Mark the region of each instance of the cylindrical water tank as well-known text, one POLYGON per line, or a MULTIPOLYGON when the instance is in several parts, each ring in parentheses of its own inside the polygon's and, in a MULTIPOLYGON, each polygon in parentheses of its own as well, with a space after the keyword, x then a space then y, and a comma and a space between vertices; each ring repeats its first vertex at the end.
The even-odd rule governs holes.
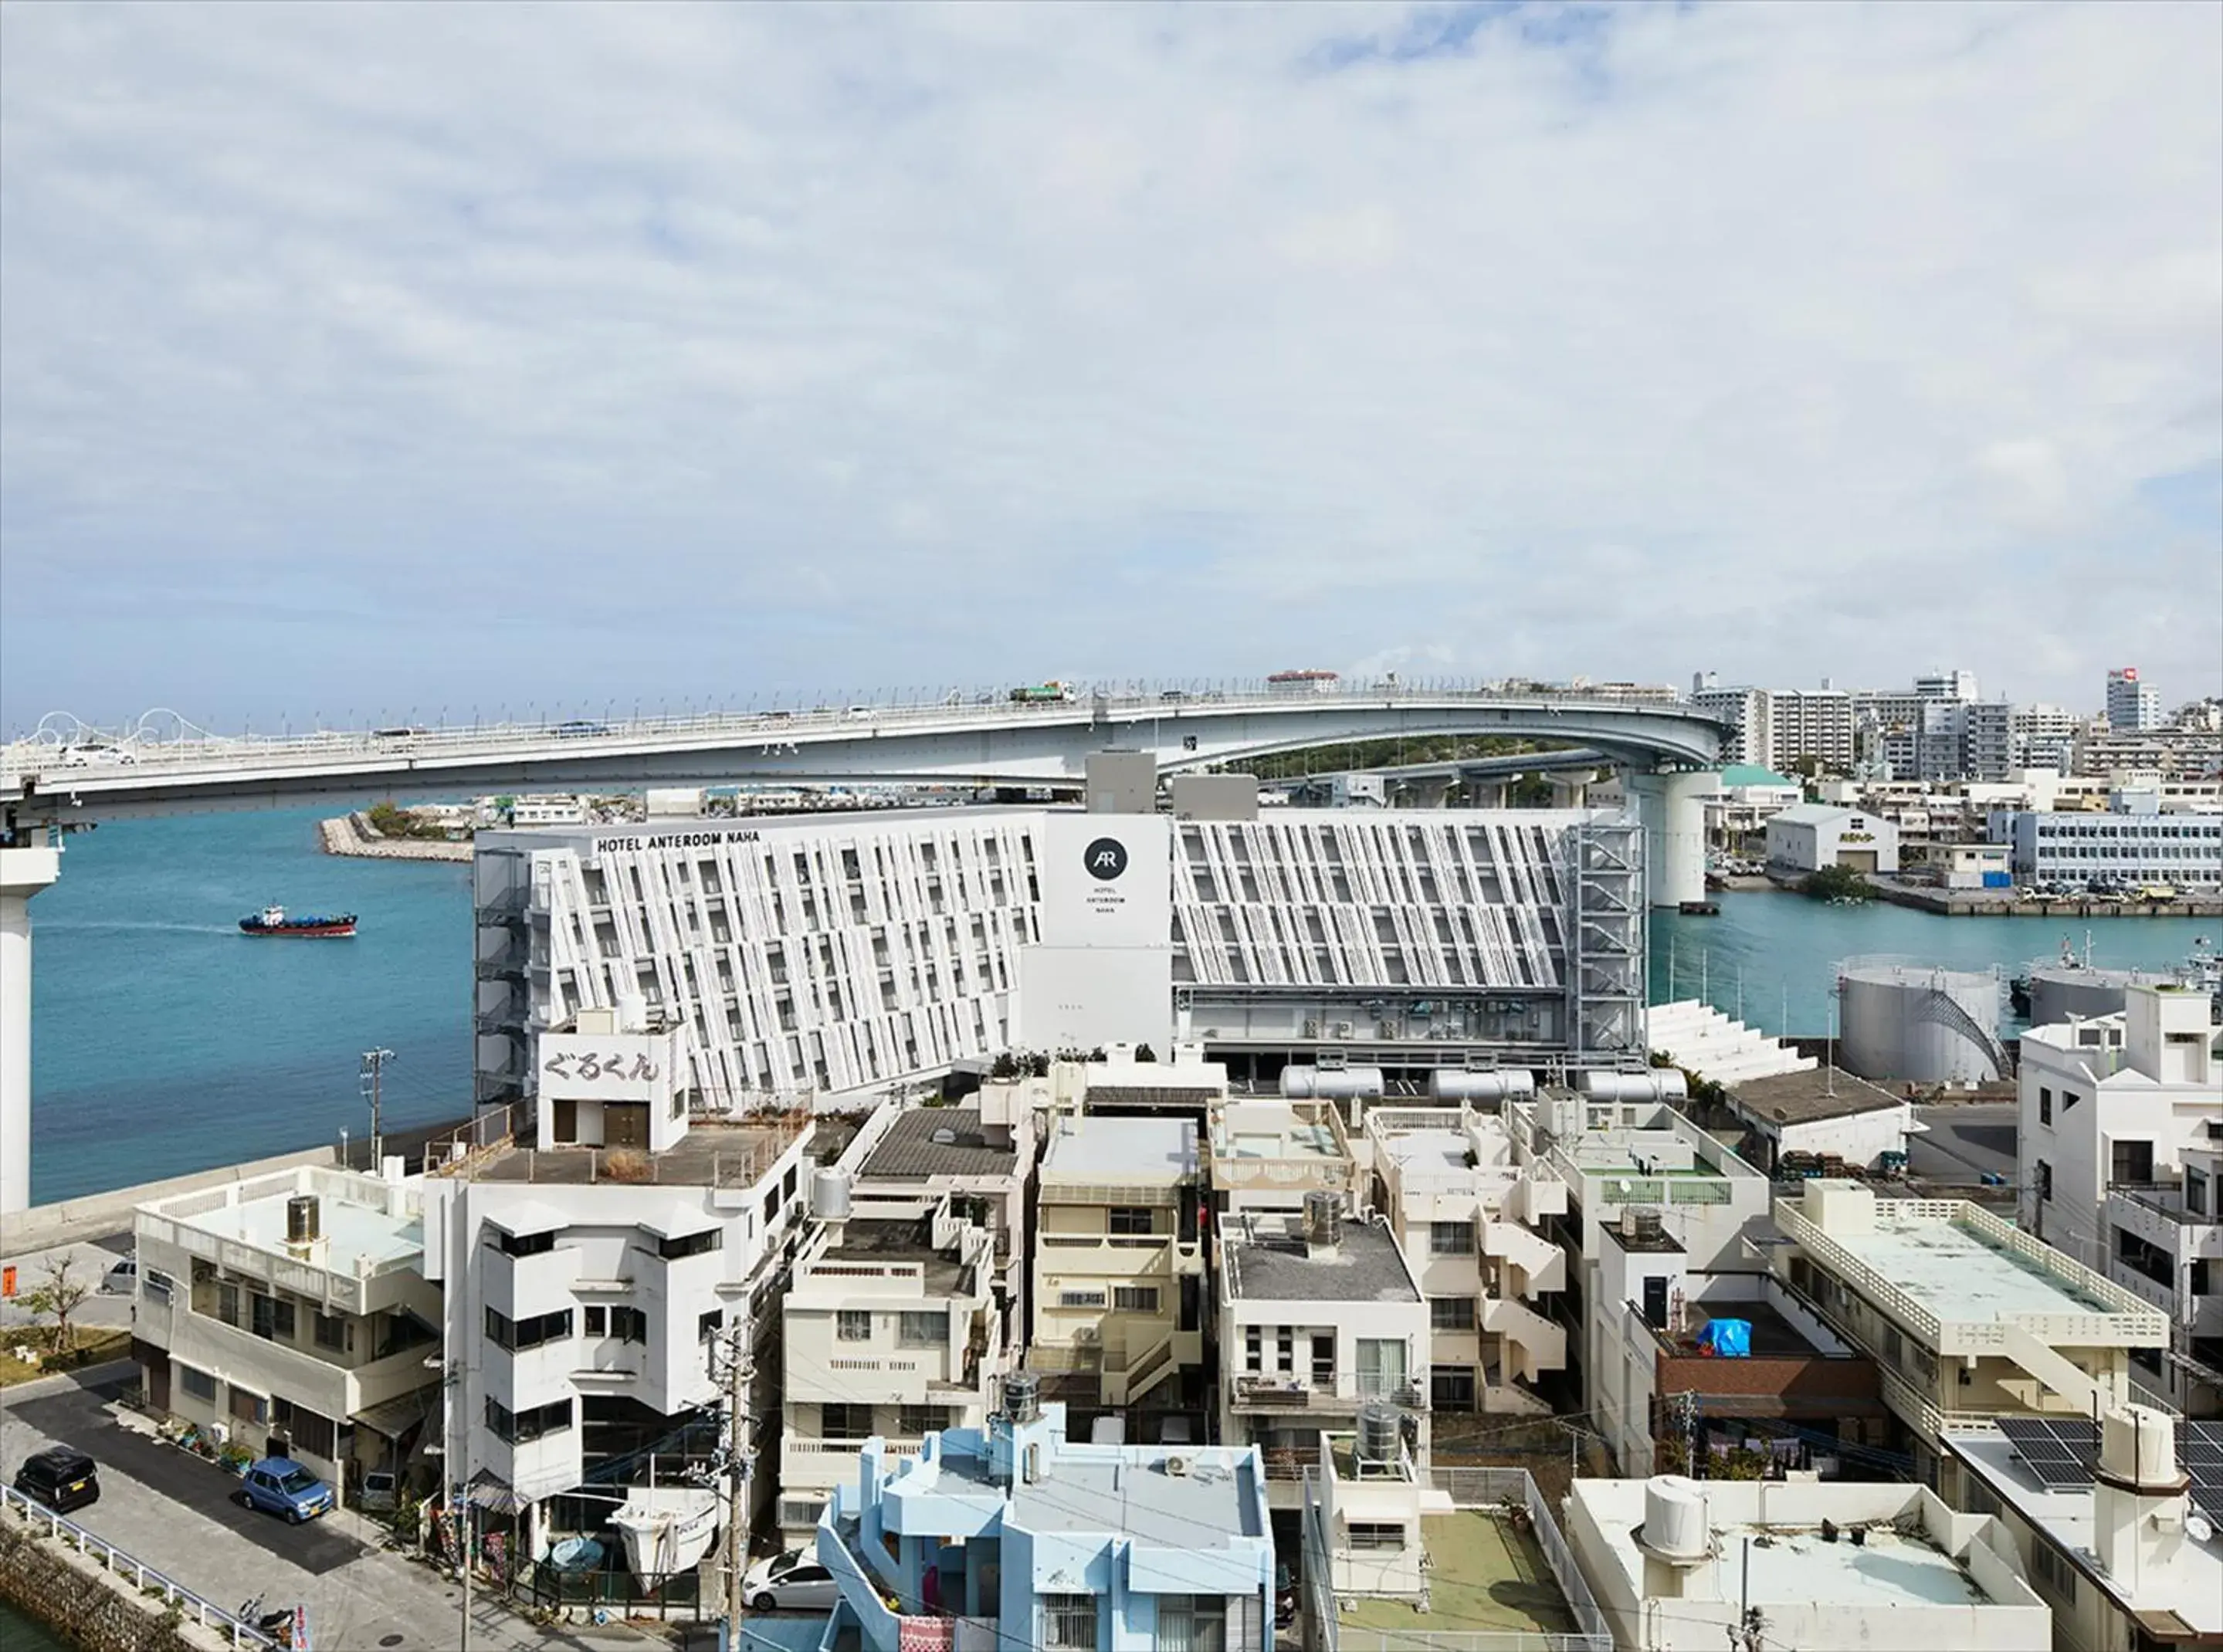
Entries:
POLYGON ((1609 1102, 1654 1102, 1684 1098, 1687 1093, 1687 1083, 1679 1069, 1659 1068, 1635 1071, 1585 1071, 1576 1075, 1576 1087, 1591 1100, 1609 1102))
POLYGON ((1357 1456, 1363 1460, 1372 1462, 1391 1462, 1397 1458, 1402 1432, 1397 1407, 1387 1400, 1375 1399, 1363 1402, 1357 1414, 1357 1456))
POLYGON ((2029 1024, 2033 1027, 2062 1025, 2074 1019, 2090 1019, 2122 1012, 2132 984, 2167 985, 2176 979, 2171 972, 2058 967, 2034 969, 2028 977, 2030 1001, 2029 1024))
POLYGON ((1710 1526, 1704 1494, 1696 1481, 1680 1475, 1659 1475, 1646 1481, 1643 1536, 1647 1548, 1669 1559, 1702 1560, 1709 1550, 1710 1526))
POLYGON ((2002 1011, 2003 985, 1996 973, 1951 970, 1912 963, 1876 960, 1849 962, 1840 973, 1841 1026, 1837 1060, 1843 1068, 1869 1079, 1930 1084, 1982 1083, 2003 1077, 2004 1053, 1996 1037, 2002 1011))
POLYGON ((813 1216, 822 1221, 845 1221, 851 1213, 851 1178, 847 1171, 822 1167, 814 1173, 811 1183, 810 1211, 813 1216))
POLYGON ((1004 1379, 1003 1394, 1005 1410, 1014 1423, 1022 1423, 1033 1422, 1039 1416, 1040 1379, 1032 1372, 1019 1370, 1009 1373, 1004 1379))
POLYGON ((1304 1234, 1308 1246, 1332 1248, 1340 1243, 1341 1209, 1338 1197, 1332 1192, 1314 1190, 1305 1193, 1303 1203, 1304 1234))
POLYGON ((1477 1071, 1453 1069, 1438 1069, 1431 1075, 1430 1088, 1433 1098, 1447 1102, 1502 1102, 1510 1099, 1527 1099, 1535 1094, 1533 1074, 1523 1069, 1477 1071))
POLYGON ((1285 1099, 1323 1099, 1376 1098, 1384 1094, 1385 1085, 1382 1070, 1375 1067, 1319 1068, 1309 1065, 1291 1065, 1282 1069, 1281 1092, 1285 1099))
POLYGON ((287 1198, 286 1214, 287 1243, 299 1245, 314 1241, 320 1237, 320 1215, 319 1201, 315 1195, 297 1195, 287 1198))
POLYGON ((2174 1419, 2166 1414, 2139 1404, 2112 1408, 2102 1418, 2100 1468, 2111 1479, 2144 1489, 2173 1490, 2179 1477, 2174 1443, 2174 1419))

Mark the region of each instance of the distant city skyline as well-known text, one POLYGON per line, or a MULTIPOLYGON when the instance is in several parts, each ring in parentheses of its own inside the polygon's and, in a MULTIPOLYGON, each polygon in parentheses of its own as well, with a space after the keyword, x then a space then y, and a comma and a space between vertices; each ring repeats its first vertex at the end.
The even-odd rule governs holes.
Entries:
POLYGON ((224 7, 0 8, 0 729, 60 710, 106 724, 161 706, 216 728, 765 703, 921 686, 1343 670, 1539 677, 1878 688, 1966 667, 1987 694, 2097 712, 2107 670, 2134 662, 2169 709, 2223 688, 2223 10, 2176 5, 732 8, 224 7))

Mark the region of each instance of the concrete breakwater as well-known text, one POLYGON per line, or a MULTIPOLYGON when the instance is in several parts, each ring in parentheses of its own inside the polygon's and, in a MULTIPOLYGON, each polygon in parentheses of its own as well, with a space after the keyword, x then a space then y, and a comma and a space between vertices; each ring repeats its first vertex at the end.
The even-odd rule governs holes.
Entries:
POLYGON ((336 855, 381 859, 469 863, 474 851, 471 843, 434 839, 389 839, 376 832, 365 814, 359 812, 319 821, 319 832, 324 852, 336 855))

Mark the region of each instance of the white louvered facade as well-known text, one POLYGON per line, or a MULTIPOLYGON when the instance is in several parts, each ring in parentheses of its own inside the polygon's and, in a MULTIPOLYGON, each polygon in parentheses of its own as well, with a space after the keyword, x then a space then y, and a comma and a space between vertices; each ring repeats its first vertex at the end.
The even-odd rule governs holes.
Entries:
POLYGON ((1641 842, 1624 820, 1588 811, 1277 811, 1270 819, 1171 822, 1034 809, 940 809, 886 813, 482 833, 475 857, 477 1088, 486 1100, 526 1093, 532 1038, 584 1008, 621 1008, 627 998, 680 1033, 690 1086, 708 1106, 869 1090, 1019 1043, 1022 976, 1085 997, 1091 978, 1138 1005, 1145 964, 1131 932, 1093 961, 1085 930, 1124 898, 1174 1000, 1162 1025, 1175 1036, 1238 1050, 1333 1044, 1413 1046, 1431 1065, 1477 1046, 1540 1054, 1641 1049, 1641 842), (1134 864, 1113 884, 1091 881, 1079 853, 1102 830, 1133 845, 1134 864), (1170 922, 1152 903, 1170 886, 1170 922))

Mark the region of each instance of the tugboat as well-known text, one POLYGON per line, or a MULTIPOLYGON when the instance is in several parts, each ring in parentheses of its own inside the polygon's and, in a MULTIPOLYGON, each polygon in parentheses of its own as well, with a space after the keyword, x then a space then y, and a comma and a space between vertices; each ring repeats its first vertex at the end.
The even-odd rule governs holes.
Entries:
POLYGON ((303 938, 351 938, 356 933, 356 915, 353 914, 290 917, 281 906, 271 905, 256 914, 239 920, 240 931, 249 935, 303 938))

